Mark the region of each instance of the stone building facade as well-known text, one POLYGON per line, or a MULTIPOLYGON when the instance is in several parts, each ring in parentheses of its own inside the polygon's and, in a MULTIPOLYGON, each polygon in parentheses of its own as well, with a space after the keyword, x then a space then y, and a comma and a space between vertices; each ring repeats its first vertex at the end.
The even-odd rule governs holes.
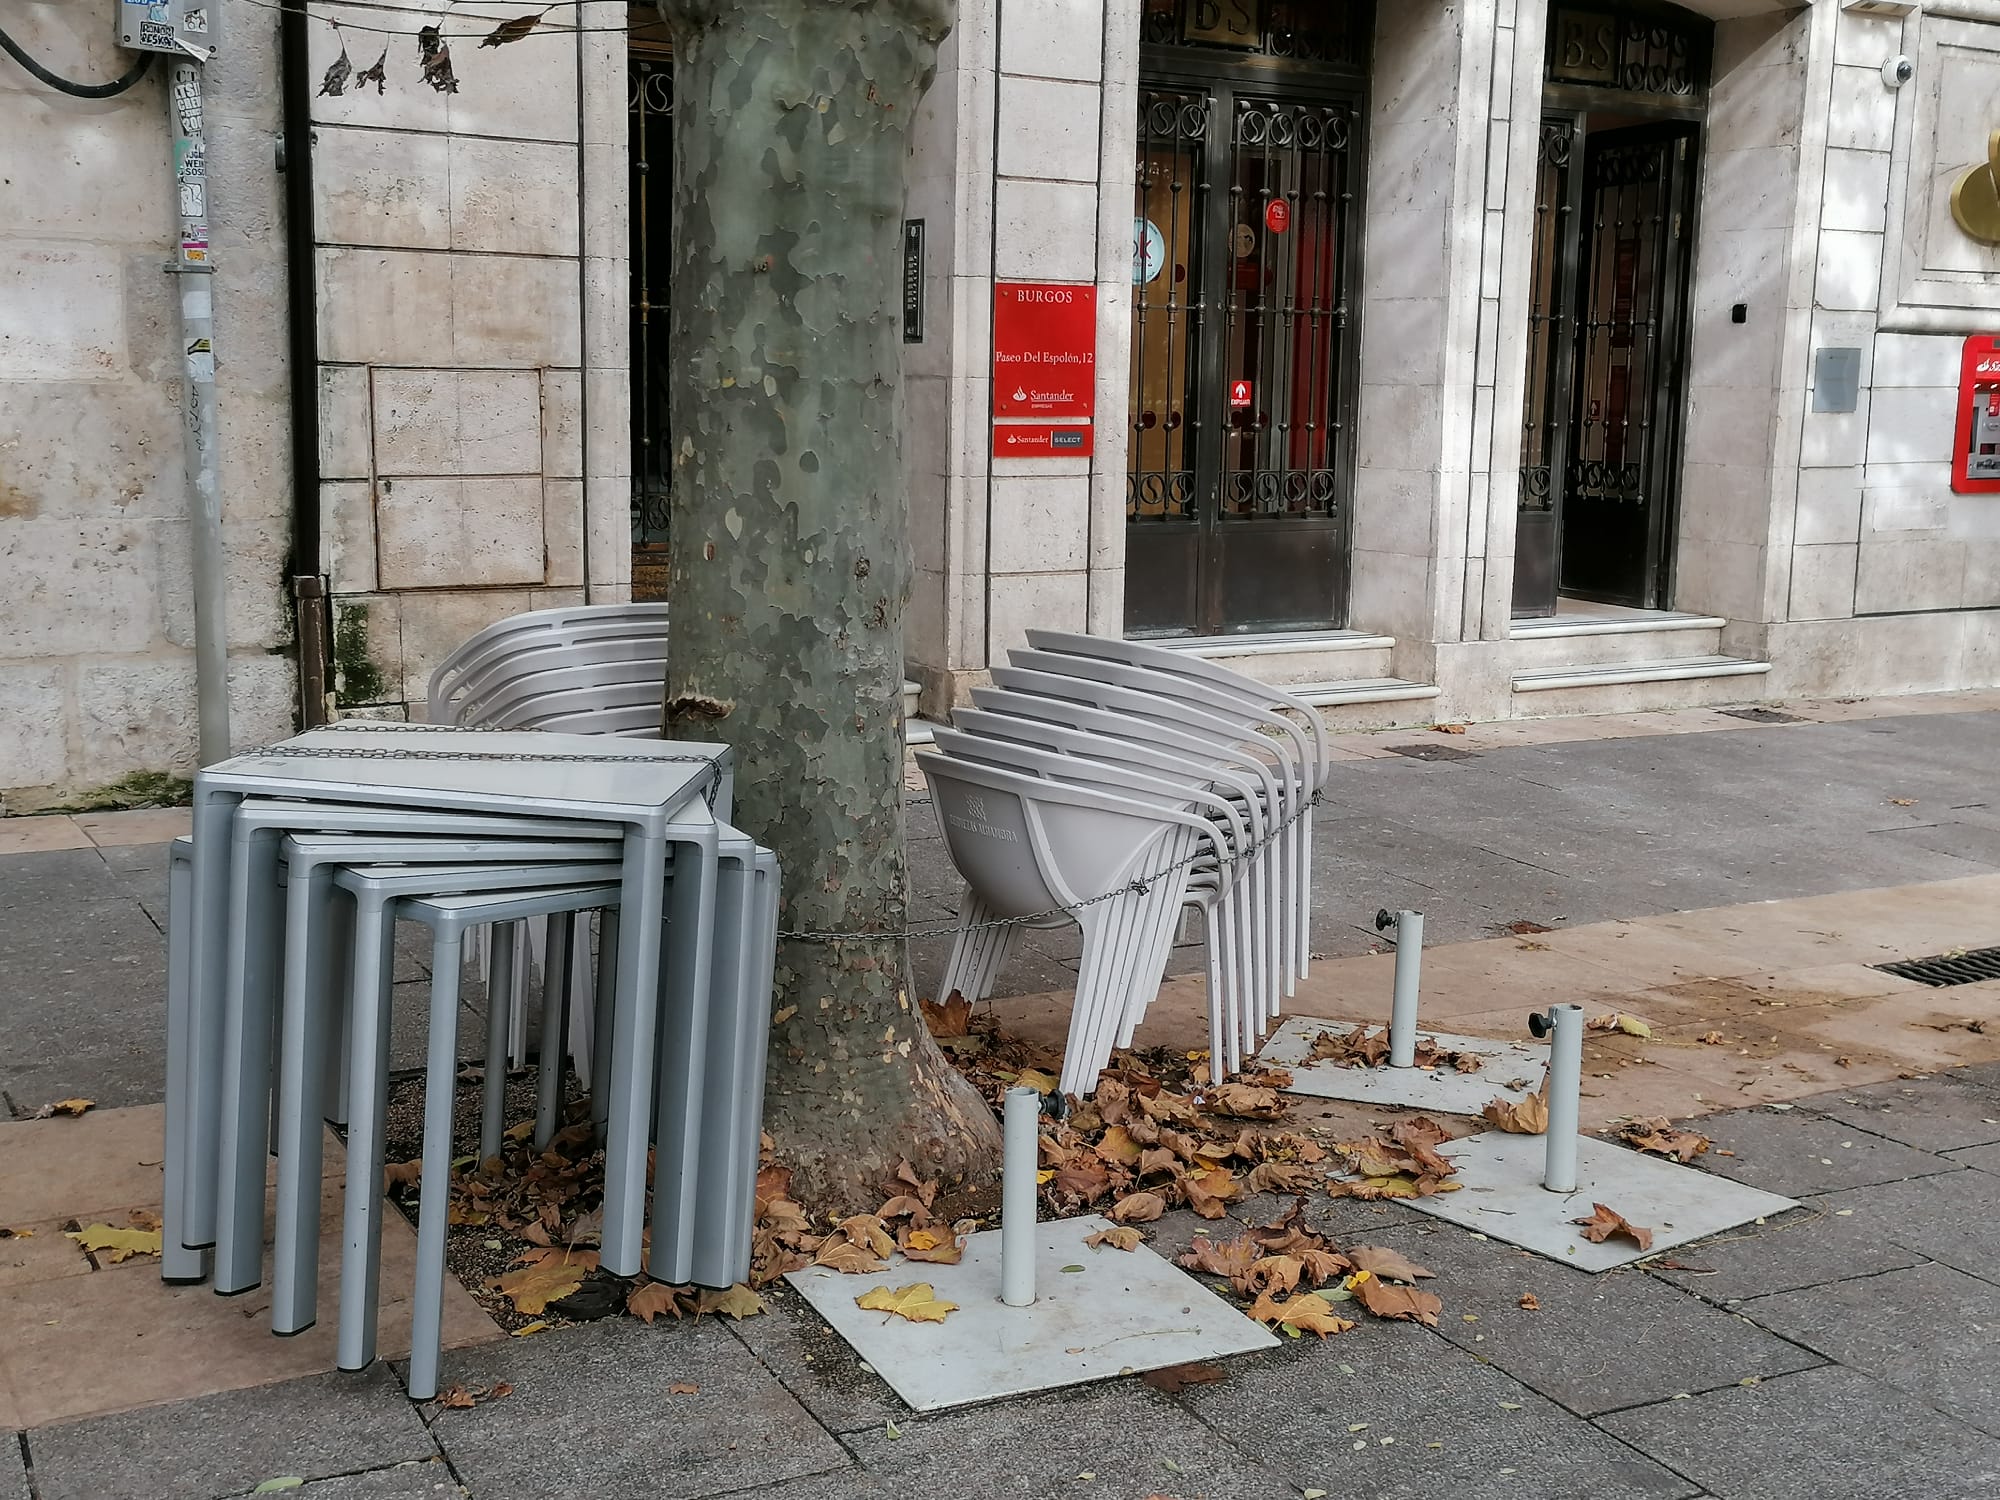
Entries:
MULTIPOLYGON (((1967 340, 2000 332, 2000 253, 1953 202, 1994 192, 1986 139, 2000 124, 2000 0, 1698 0, 962 0, 911 158, 905 392, 915 578, 906 649, 923 713, 940 718, 1034 625, 1148 636, 1289 684, 1345 723, 1409 722, 1988 685, 2000 680, 2000 495, 1955 483, 1955 460, 2000 400, 1961 386, 1967 340)), ((651 593, 670 461, 662 322, 672 111, 670 59, 649 7, 597 0, 551 9, 522 41, 479 47, 493 21, 446 22, 458 92, 420 81, 415 8, 315 0, 288 18, 261 0, 222 0, 210 112, 233 690, 240 741, 325 713, 418 713, 430 667, 475 628, 522 609, 651 593), (352 84, 383 53, 383 86, 352 84)), ((193 714, 171 293, 158 269, 171 220, 159 81, 97 103, 58 97, 0 59, 0 145, 19 205, 0 237, 0 789, 78 788, 189 761, 193 714)), ((77 79, 121 72, 108 17, 75 3, 29 8, 28 49, 77 79)), ((482 18, 539 13, 519 0, 487 0, 482 18)))

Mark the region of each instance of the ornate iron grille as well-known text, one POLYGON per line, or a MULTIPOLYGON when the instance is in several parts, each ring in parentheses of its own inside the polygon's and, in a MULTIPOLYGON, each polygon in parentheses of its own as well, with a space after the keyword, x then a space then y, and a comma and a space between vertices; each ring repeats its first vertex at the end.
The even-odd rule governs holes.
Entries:
POLYGON ((1227 426, 1223 434, 1220 502, 1223 519, 1243 520, 1284 515, 1333 517, 1339 508, 1343 354, 1349 315, 1347 302, 1352 118, 1346 105, 1320 106, 1238 97, 1234 114, 1229 195, 1232 226, 1224 307, 1224 379, 1228 392, 1227 426))
POLYGON ((632 534, 635 596, 653 597, 655 585, 663 581, 672 477, 672 458, 669 421, 668 309, 673 156, 672 152, 673 76, 670 56, 634 50, 628 60, 628 109, 631 171, 629 202, 630 226, 632 431, 632 534))
POLYGON ((1133 430, 1128 452, 1128 517, 1135 522, 1189 519, 1195 496, 1195 440, 1202 423, 1201 406, 1195 398, 1201 332, 1210 311, 1202 293, 1206 210, 1209 192, 1203 156, 1212 101, 1203 93, 1147 89, 1141 94, 1134 234, 1134 325, 1129 406, 1133 430))
POLYGON ((1373 6, 1370 0, 1145 0, 1141 33, 1144 43, 1156 46, 1225 48, 1240 53, 1352 67, 1365 66, 1373 27, 1373 6))
POLYGON ((1691 100, 1706 92, 1712 29, 1707 20, 1663 7, 1637 14, 1586 7, 1562 6, 1551 9, 1546 72, 1548 82, 1617 89, 1624 92, 1691 100))
POLYGON ((1551 512, 1555 504, 1553 476, 1561 470, 1561 453, 1567 426, 1565 354, 1572 330, 1571 272, 1564 250, 1576 212, 1570 194, 1578 130, 1572 118, 1544 120, 1539 143, 1535 201, 1533 272, 1528 323, 1528 379, 1519 506, 1524 511, 1551 512))
POLYGON ((1585 317, 1576 349, 1578 406, 1566 474, 1570 502, 1640 505, 1647 499, 1645 475, 1652 442, 1655 388, 1660 375, 1662 320, 1667 282, 1664 266, 1676 231, 1674 207, 1662 181, 1668 153, 1688 147, 1686 139, 1595 150, 1590 157, 1586 189, 1591 238, 1589 259, 1583 268, 1585 317))

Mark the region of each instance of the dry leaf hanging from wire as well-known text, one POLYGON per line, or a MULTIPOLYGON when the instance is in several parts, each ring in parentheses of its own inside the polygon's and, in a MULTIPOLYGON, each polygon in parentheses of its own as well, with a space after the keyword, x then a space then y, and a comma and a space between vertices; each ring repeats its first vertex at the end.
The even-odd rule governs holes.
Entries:
POLYGON ((352 84, 358 94, 370 82, 375 84, 379 96, 385 93, 387 48, 386 43, 376 62, 368 68, 360 71, 353 76, 352 84))
POLYGON ((438 26, 425 26, 417 33, 421 68, 424 80, 437 92, 455 94, 460 90, 453 69, 448 46, 444 41, 438 26))
POLYGON ((343 37, 341 50, 337 58, 326 69, 317 95, 338 97, 344 94, 353 71, 353 65, 345 47, 343 37))
POLYGON ((543 17, 541 13, 513 17, 501 23, 480 42, 481 48, 502 46, 517 41, 530 34, 538 25, 543 17))

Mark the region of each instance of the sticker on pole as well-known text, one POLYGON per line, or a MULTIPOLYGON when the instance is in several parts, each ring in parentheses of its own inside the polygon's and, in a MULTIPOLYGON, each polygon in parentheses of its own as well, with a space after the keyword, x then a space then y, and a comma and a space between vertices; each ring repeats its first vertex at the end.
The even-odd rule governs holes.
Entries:
POLYGON ((1229 398, 1229 407, 1232 411, 1241 410, 1249 410, 1253 404, 1254 387, 1250 380, 1235 380, 1230 383, 1229 398))
POLYGON ((1275 198, 1266 206, 1265 217, 1266 228, 1273 234, 1283 234, 1290 228, 1292 212, 1288 199, 1275 198))

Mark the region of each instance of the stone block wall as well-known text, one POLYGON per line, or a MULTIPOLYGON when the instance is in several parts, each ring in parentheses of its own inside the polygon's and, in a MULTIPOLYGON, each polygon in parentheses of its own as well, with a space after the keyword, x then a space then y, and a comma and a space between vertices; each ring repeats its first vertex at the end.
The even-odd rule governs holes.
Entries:
MULTIPOLYGON (((85 101, 59 94, 0 57, 0 151, 10 183, 0 224, 0 805, 17 812, 144 771, 189 770, 196 752, 187 489, 183 478, 179 325, 173 278, 163 271, 175 228, 162 68, 115 99, 85 101)), ((260 743, 292 727, 295 699, 285 587, 291 495, 283 217, 272 148, 278 128, 275 12, 225 2, 218 22, 225 48, 206 71, 212 250, 214 255, 221 493, 228 558, 230 685, 234 739, 260 743)), ((17 6, 6 21, 11 34, 44 65, 77 82, 110 81, 135 59, 115 45, 107 6, 17 6)))
POLYGON ((547 14, 525 39, 497 48, 478 45, 497 17, 539 13, 539 6, 510 3, 482 9, 480 22, 446 22, 459 91, 438 93, 417 77, 415 32, 433 13, 402 6, 326 10, 342 27, 315 21, 311 38, 314 77, 345 51, 358 69, 389 47, 390 86, 315 98, 313 159, 323 532, 334 620, 333 695, 337 709, 420 716, 430 670, 465 638, 497 618, 537 608, 630 598, 627 206, 624 5, 595 1, 547 14))

